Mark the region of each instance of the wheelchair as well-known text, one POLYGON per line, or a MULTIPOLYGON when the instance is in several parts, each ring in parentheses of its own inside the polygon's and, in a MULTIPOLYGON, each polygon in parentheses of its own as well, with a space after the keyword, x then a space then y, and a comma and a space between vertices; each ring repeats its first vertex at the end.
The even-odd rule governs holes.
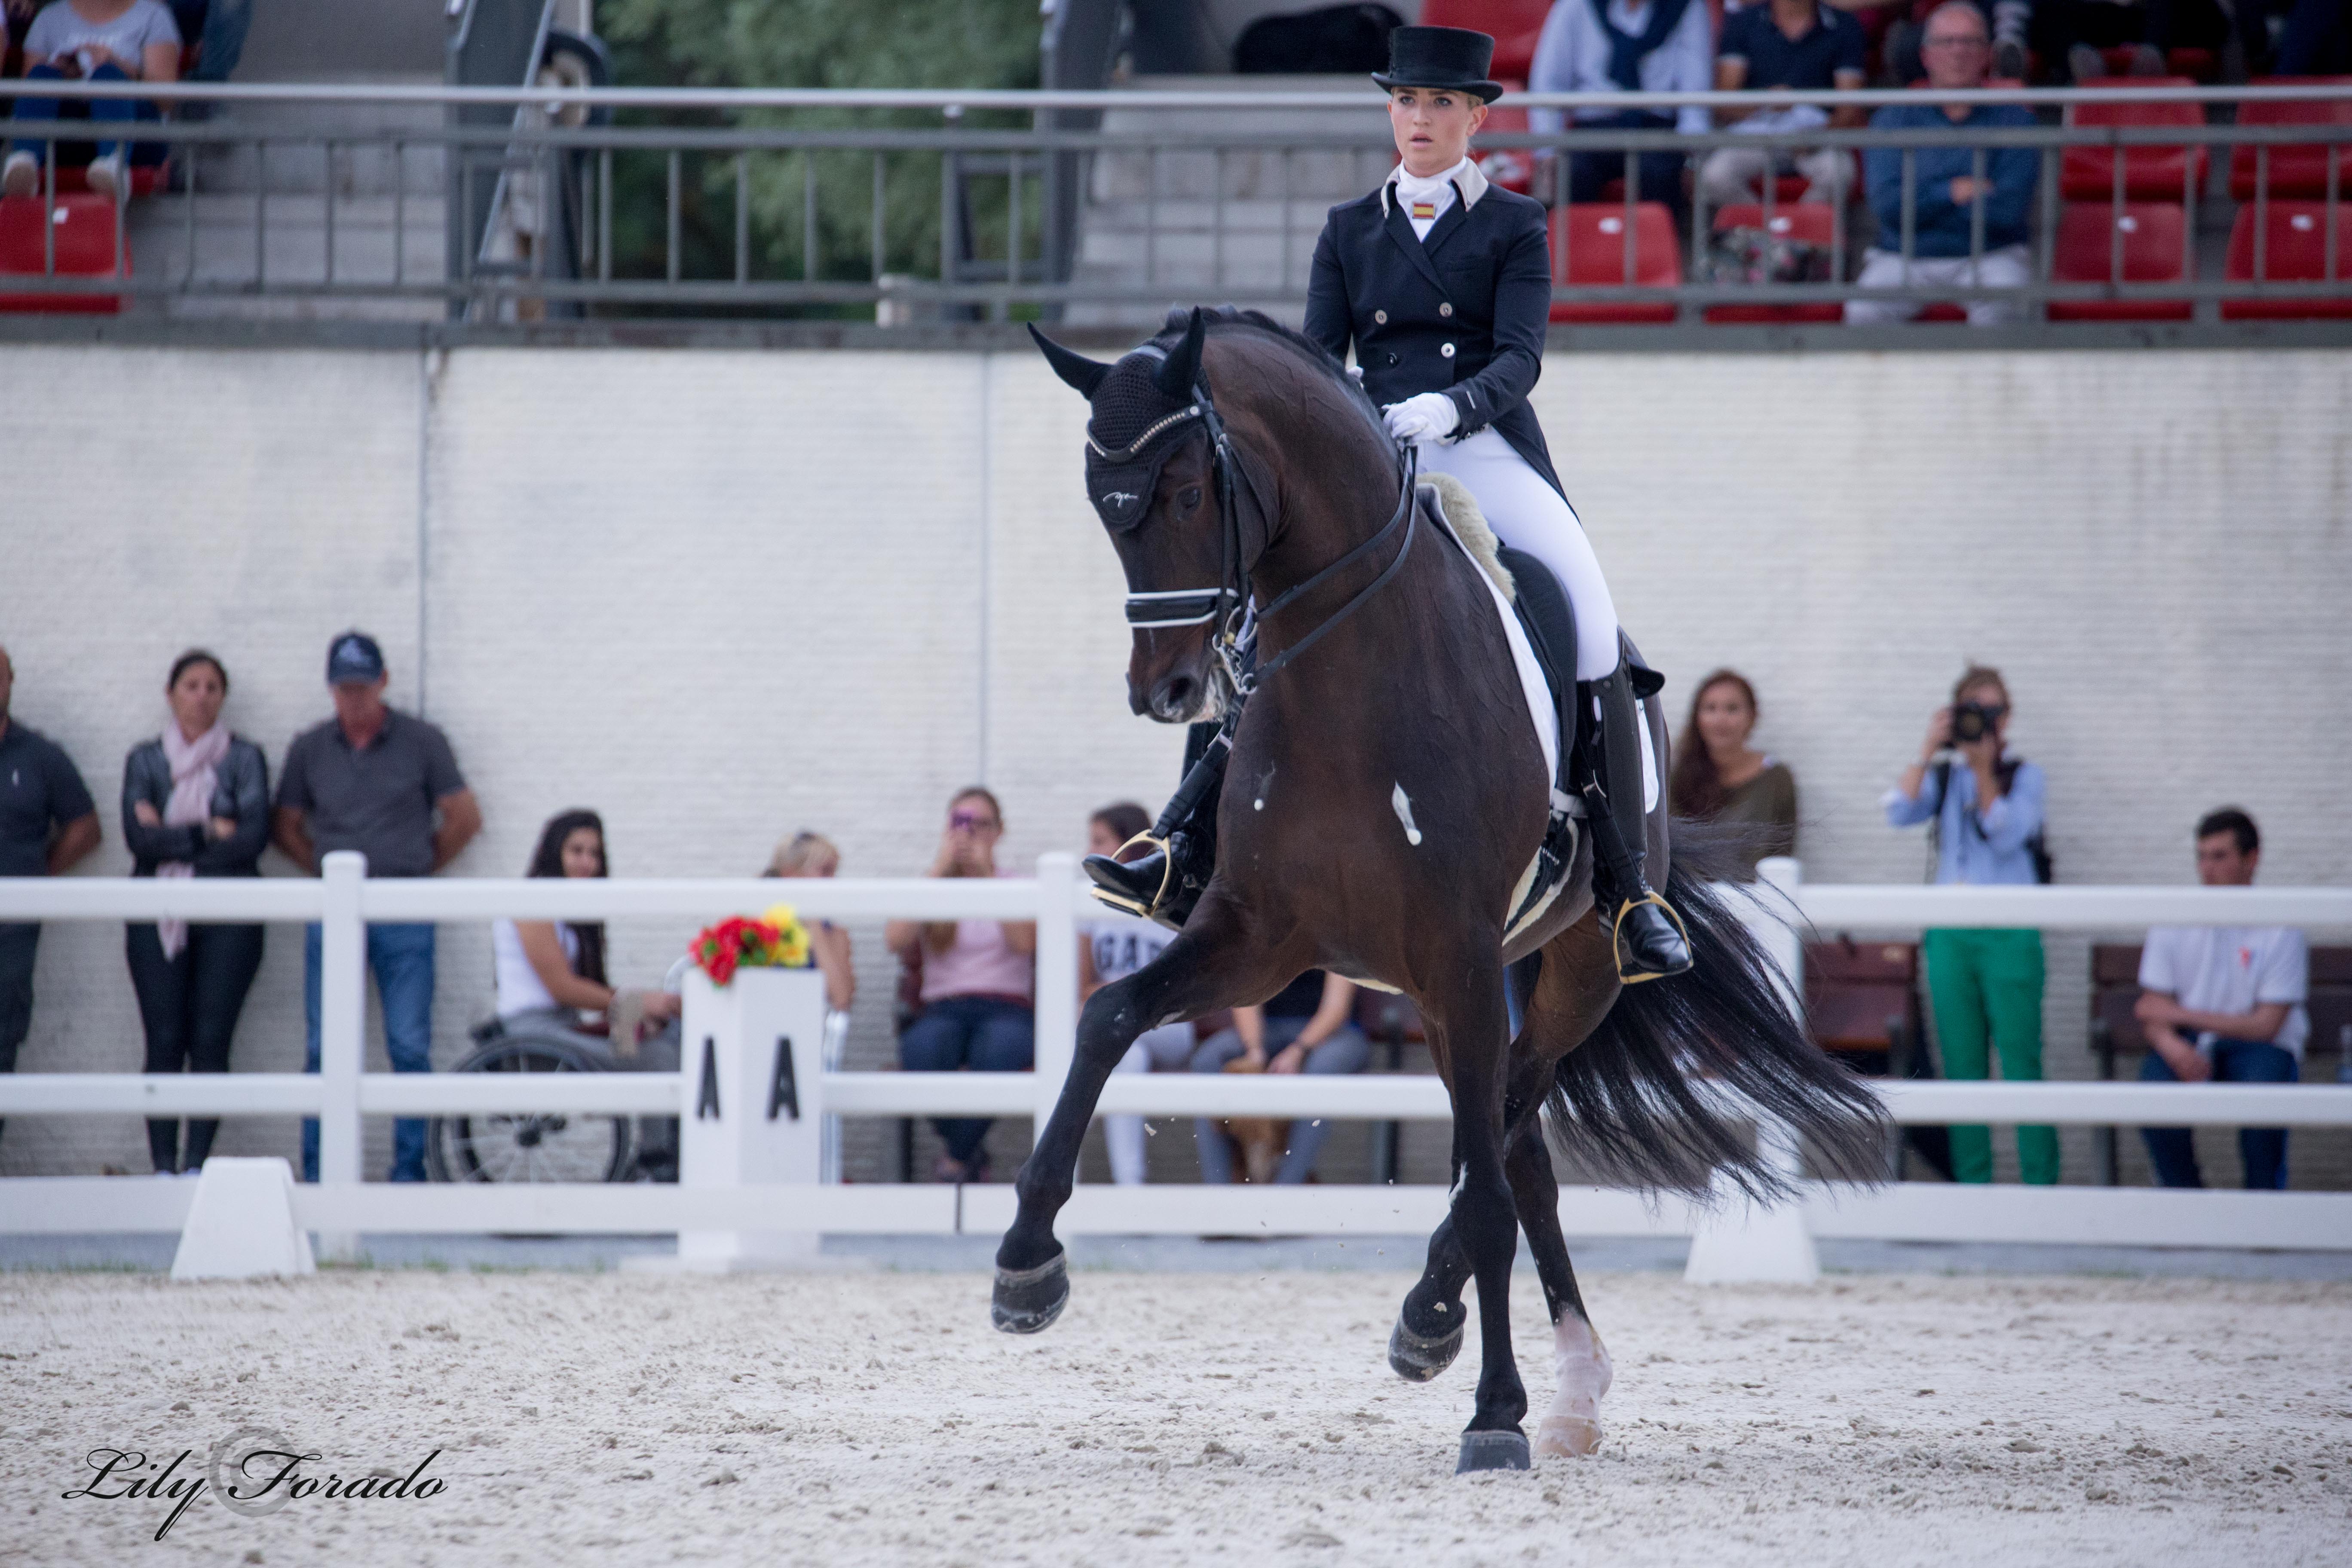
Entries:
MULTIPOLYGON (((426 1158, 429 1173, 436 1182, 572 1183, 673 1182, 677 1179, 678 1118, 502 1112, 432 1118, 428 1123, 426 1158)), ((639 1044, 633 1054, 620 1052, 608 1038, 565 1027, 559 1019, 530 1015, 512 1020, 492 1018, 471 1031, 478 1048, 451 1070, 457 1072, 676 1072, 681 1062, 681 1029, 675 1020, 639 1044)), ((687 962, 679 960, 662 987, 676 992, 687 962)))

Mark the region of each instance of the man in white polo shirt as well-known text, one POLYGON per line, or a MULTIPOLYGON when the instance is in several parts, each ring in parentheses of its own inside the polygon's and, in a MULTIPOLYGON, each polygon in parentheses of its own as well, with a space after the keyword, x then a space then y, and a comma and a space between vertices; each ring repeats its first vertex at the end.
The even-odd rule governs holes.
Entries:
MULTIPOLYGON (((2135 1012, 2154 1048, 2142 1063, 2142 1081, 2298 1082, 2307 1019, 2308 952, 2303 932, 2284 927, 2174 927, 2150 930, 2137 976, 2144 991, 2135 1012)), ((2234 806, 2208 813, 2196 826, 2199 879, 2206 886, 2251 886, 2260 859, 2260 834, 2249 815, 2234 806)), ((2286 1130, 2247 1128, 2239 1131, 2245 1188, 2282 1191, 2286 1184, 2286 1130)), ((2141 1129, 2158 1182, 2168 1188, 2203 1186, 2189 1128, 2141 1129)))

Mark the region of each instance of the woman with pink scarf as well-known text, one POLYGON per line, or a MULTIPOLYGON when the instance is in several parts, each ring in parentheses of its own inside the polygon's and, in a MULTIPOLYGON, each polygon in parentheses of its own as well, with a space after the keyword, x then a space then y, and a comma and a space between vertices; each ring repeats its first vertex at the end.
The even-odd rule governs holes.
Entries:
MULTIPOLYGON (((137 877, 256 877, 268 826, 267 762, 257 746, 229 732, 219 718, 229 686, 224 665, 207 651, 191 650, 173 662, 165 689, 173 720, 158 738, 132 749, 125 763, 121 821, 137 877)), ((127 927, 127 956, 145 1028, 147 1073, 226 1072, 237 1018, 262 957, 264 931, 260 924, 199 924, 167 921, 127 927)), ((215 1119, 191 1120, 183 1159, 176 1120, 148 1120, 151 1152, 156 1175, 194 1174, 208 1154, 218 1123, 215 1119)))

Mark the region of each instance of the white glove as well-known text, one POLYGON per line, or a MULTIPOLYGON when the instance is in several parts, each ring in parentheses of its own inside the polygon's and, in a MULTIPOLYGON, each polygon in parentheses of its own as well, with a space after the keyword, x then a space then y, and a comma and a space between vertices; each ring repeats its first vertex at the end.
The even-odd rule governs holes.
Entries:
POLYGON ((1459 411, 1450 397, 1441 392, 1419 395, 1384 408, 1384 421, 1389 434, 1399 442, 1417 445, 1435 441, 1451 434, 1460 426, 1459 411))

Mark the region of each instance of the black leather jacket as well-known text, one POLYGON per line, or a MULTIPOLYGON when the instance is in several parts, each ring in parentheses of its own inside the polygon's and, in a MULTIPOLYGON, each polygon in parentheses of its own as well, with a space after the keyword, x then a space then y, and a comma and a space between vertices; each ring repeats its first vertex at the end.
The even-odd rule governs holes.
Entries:
POLYGON ((227 752, 216 771, 216 786, 209 816, 234 819, 238 826, 233 837, 215 840, 202 825, 145 826, 135 818, 134 805, 144 800, 161 816, 173 791, 169 763, 160 737, 133 748, 126 758, 121 809, 122 832, 134 858, 134 876, 152 877, 159 862, 191 861, 198 877, 258 876, 257 863, 269 837, 268 762, 257 745, 233 734, 227 752))

